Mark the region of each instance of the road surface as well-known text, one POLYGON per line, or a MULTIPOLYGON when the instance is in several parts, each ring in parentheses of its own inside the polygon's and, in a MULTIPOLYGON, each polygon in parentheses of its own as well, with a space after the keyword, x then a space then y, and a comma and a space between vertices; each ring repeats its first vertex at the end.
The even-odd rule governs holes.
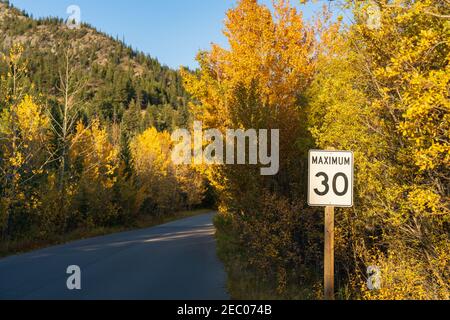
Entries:
POLYGON ((214 212, 181 220, 148 229, 121 233, 74 242, 0 260, 0 299, 42 300, 53 299, 63 300, 80 299, 105 299, 109 300, 124 299, 155 299, 159 300, 174 299, 185 300, 198 299, 213 300, 229 298, 225 289, 225 274, 222 266, 216 255, 213 221, 214 212), (70 275, 66 273, 70 265, 78 265, 81 270, 81 290, 68 290, 66 282, 70 275))

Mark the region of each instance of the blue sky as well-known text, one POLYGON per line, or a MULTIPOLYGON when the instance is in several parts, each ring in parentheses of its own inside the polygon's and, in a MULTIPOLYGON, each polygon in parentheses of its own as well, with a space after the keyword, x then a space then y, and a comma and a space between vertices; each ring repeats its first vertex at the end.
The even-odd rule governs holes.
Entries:
MULTIPOLYGON (((235 5, 236 0, 129 0, 125 1, 91 0, 11 0, 12 5, 24 10, 36 17, 57 16, 67 18, 66 8, 71 5, 78 5, 81 10, 81 20, 94 26, 98 29, 120 39, 124 38, 126 43, 137 49, 157 58, 160 62, 174 68, 184 65, 192 68, 196 68, 195 55, 201 49, 208 49, 212 42, 225 45, 226 41, 221 32, 226 11, 235 5)), ((315 11, 320 9, 326 1, 322 0, 315 4, 302 6, 304 13, 307 18, 312 16, 315 11)), ((261 3, 270 5, 271 0, 260 0, 261 3)), ((292 4, 300 1, 293 0, 292 4)))

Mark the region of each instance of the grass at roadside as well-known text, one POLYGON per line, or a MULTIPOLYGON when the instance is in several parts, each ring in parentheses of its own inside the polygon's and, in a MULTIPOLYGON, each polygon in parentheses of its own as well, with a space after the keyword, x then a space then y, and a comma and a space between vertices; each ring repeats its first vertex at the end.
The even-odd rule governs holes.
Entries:
POLYGON ((219 258, 223 262, 227 275, 227 288, 232 299, 239 300, 304 300, 317 299, 322 289, 311 284, 290 282, 283 294, 277 293, 275 281, 261 277, 257 270, 249 267, 248 258, 239 242, 239 236, 233 230, 230 222, 219 215, 215 217, 214 223, 216 227, 217 251, 219 258))
POLYGON ((4 242, 0 242, 0 258, 12 255, 24 253, 51 246, 67 243, 73 241, 127 231, 147 228, 167 223, 173 221, 198 215, 207 213, 213 211, 210 209, 197 209, 199 210, 182 211, 167 215, 157 217, 142 215, 133 225, 127 226, 119 226, 104 228, 82 229, 78 229, 72 232, 62 235, 56 235, 50 239, 42 240, 25 240, 4 242))

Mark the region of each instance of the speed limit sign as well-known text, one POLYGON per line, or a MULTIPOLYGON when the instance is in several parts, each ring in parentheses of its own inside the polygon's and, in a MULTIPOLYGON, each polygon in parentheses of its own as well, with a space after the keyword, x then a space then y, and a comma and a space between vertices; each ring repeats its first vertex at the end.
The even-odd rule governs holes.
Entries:
POLYGON ((311 206, 316 206, 349 207, 353 207, 353 183, 354 161, 353 153, 348 151, 327 151, 311 150, 309 153, 309 170, 308 193, 308 204, 311 206))
POLYGON ((324 299, 329 300, 334 300, 334 231, 334 211, 335 207, 353 207, 353 201, 354 158, 352 152, 346 151, 327 151, 311 150, 309 154, 308 191, 308 204, 311 206, 320 206, 325 207, 324 228, 324 299))

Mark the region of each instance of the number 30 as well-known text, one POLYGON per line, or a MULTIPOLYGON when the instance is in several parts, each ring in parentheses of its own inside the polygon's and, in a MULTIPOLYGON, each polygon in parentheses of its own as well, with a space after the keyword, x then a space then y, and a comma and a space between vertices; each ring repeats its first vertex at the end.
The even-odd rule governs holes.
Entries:
MULTIPOLYGON (((332 184, 333 192, 338 196, 343 196, 348 192, 349 184, 348 177, 343 173, 341 172, 336 174, 333 178, 332 184), (343 178, 344 180, 344 190, 342 191, 337 190, 337 182, 338 178, 343 178)), ((322 185, 325 187, 325 191, 321 191, 316 188, 314 191, 317 195, 322 196, 324 196, 328 194, 330 190, 329 181, 329 177, 326 173, 322 172, 320 172, 316 174, 316 178, 323 177, 322 185)))

